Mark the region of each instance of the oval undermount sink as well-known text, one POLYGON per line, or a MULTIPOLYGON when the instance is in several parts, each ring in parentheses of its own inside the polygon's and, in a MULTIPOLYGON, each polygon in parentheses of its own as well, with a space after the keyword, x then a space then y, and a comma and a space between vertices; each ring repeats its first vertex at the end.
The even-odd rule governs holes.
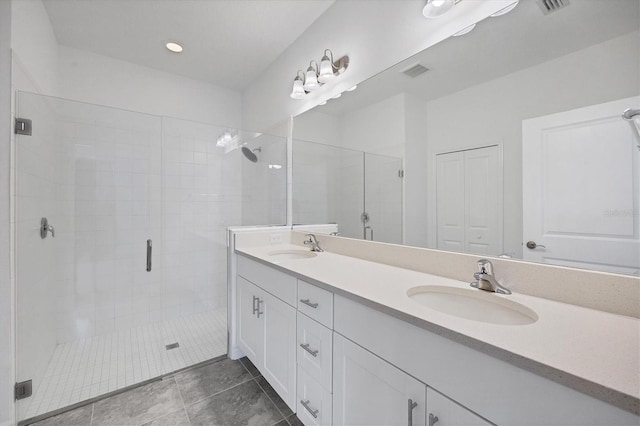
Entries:
POLYGON ((407 296, 417 303, 428 308, 447 314, 470 320, 503 325, 524 325, 536 322, 538 317, 534 311, 521 304, 485 291, 441 286, 418 286, 407 290, 407 296))
POLYGON ((269 257, 275 260, 285 260, 306 259, 316 257, 318 253, 307 250, 297 250, 291 249, 293 250, 284 250, 272 251, 268 253, 269 257))

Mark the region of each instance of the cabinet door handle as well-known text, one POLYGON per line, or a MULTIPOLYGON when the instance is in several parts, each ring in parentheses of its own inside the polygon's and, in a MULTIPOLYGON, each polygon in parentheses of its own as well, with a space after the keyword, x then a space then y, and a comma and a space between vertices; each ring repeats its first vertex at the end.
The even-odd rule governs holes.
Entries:
POLYGON ((314 303, 310 302, 310 299, 300 299, 300 302, 314 309, 315 309, 318 307, 318 303, 314 303))
POLYGON ((439 420, 439 418, 431 413, 429 415, 428 422, 428 426, 434 426, 439 420))
POLYGON ((300 348, 301 347, 310 354, 314 357, 317 357, 319 350, 314 350, 310 349, 310 344, 306 343, 307 344, 300 344, 300 348))
POLYGON ((253 310, 252 314, 255 315, 258 311, 258 307, 256 305, 256 301, 260 300, 255 296, 253 296, 253 310))
POLYGON ((260 309, 260 304, 263 303, 263 300, 256 298, 257 299, 256 310, 257 318, 260 318, 261 315, 265 313, 263 312, 261 312, 260 309))
POLYGON ((413 424, 413 411, 417 406, 418 404, 411 399, 408 399, 408 426, 412 426, 413 424))
POLYGON ((317 418, 318 416, 319 410, 314 410, 307 404, 309 404, 309 400, 301 400, 300 402, 303 406, 309 413, 313 418, 317 418))

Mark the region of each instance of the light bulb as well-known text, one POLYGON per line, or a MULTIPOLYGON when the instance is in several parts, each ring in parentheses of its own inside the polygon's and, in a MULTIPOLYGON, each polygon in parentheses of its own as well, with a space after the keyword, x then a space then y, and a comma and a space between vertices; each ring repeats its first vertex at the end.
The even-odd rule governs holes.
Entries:
POLYGON ((333 71, 333 66, 329 57, 325 55, 322 59, 320 65, 320 70, 318 78, 318 81, 322 83, 327 83, 335 79, 335 75, 333 71))
POLYGON ((476 24, 475 23, 465 28, 454 34, 453 35, 454 37, 461 36, 467 34, 473 30, 475 28, 476 24))
POLYGON ((304 98, 306 93, 303 87, 303 84, 302 80, 298 77, 294 79, 292 91, 290 95, 291 98, 299 100, 304 98))
POLYGON ((455 4, 455 0, 428 0, 427 3, 423 9, 423 15, 427 18, 436 18, 446 13, 453 8, 455 4))
POLYGON ((303 85, 304 90, 308 92, 314 91, 320 88, 317 78, 316 70, 310 65, 306 72, 305 81, 303 85))

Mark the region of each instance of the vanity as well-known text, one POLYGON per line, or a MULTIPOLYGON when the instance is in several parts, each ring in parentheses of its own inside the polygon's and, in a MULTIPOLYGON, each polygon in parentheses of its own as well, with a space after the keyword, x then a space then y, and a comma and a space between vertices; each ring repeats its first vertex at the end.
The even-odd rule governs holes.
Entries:
MULTIPOLYGON (((305 425, 552 425, 639 425, 640 323, 638 319, 519 293, 500 295, 471 288, 467 282, 347 255, 350 243, 379 250, 404 250, 405 256, 416 262, 429 262, 429 250, 325 236, 318 237, 326 252, 313 252, 302 244, 305 233, 286 231, 284 243, 272 244, 261 234, 235 235, 234 268, 235 283, 232 330, 238 350, 230 351, 231 357, 247 356, 305 425)), ((500 268, 494 274, 500 280, 500 268)))

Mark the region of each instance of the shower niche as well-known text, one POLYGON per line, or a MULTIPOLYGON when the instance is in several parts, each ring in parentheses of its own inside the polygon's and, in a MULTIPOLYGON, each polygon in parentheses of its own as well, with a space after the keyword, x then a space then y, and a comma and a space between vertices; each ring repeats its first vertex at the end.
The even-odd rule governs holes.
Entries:
POLYGON ((286 200, 286 169, 269 168, 270 164, 286 165, 286 139, 274 136, 256 134, 241 144, 257 157, 257 162, 247 161, 240 148, 226 152, 215 145, 226 127, 140 113, 22 92, 16 93, 16 116, 32 119, 32 134, 15 136, 15 253, 17 300, 17 382, 32 380, 33 396, 18 401, 18 420, 25 420, 143 382, 227 354, 226 301, 226 226, 285 224, 286 200), (40 238, 41 218, 46 217, 56 233, 40 238))

